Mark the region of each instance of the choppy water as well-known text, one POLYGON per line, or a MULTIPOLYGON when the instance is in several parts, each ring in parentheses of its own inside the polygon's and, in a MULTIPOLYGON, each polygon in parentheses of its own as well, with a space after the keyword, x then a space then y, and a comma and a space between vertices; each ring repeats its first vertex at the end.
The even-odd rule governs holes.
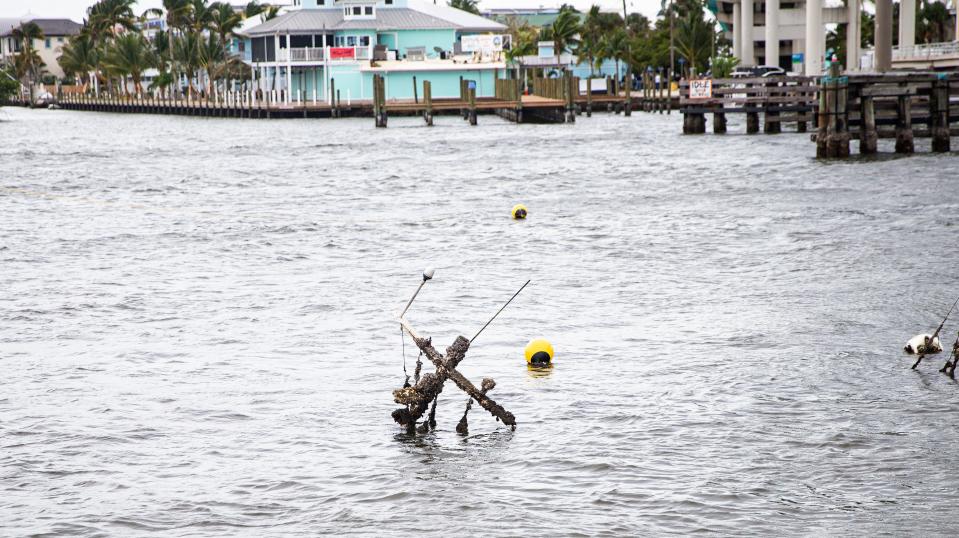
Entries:
POLYGON ((805 135, 682 137, 680 116, 596 116, 569 126, 515 126, 485 115, 476 129, 450 116, 428 130, 416 119, 392 118, 388 130, 374 130, 371 120, 244 121, 3 109, 0 155, 0 535, 259 535, 654 535, 708 531, 741 534, 952 534, 956 520, 959 386, 938 372, 942 355, 912 372, 900 349, 910 335, 933 329, 959 290, 957 155, 822 164, 805 135), (516 414, 520 426, 512 433, 474 406, 466 439, 453 431, 467 399, 450 384, 441 396, 436 433, 410 438, 391 421, 391 391, 403 383, 401 337, 393 317, 415 288, 425 265, 438 270, 411 310, 410 319, 442 349, 458 334, 471 335, 528 278, 534 281, 474 345, 460 369, 475 381, 490 375, 499 383, 491 395, 516 414), (542 335, 555 343, 558 363, 549 376, 528 373, 521 354, 526 341, 542 335), (508 210, 519 201, 530 207, 529 221, 511 222, 508 210))

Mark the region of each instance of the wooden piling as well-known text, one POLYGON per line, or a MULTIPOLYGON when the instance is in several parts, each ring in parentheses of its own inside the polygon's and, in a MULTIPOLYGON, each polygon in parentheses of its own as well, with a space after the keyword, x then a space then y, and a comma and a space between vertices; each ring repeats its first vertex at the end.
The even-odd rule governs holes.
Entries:
POLYGON ((949 105, 949 84, 947 78, 939 74, 937 79, 933 84, 930 99, 930 127, 932 139, 932 152, 950 152, 950 128, 949 105))
POLYGON ((878 150, 878 134, 876 124, 874 98, 871 96, 862 95, 860 98, 860 154, 875 154, 878 150))
POLYGON ((763 130, 765 134, 777 134, 781 133, 781 126, 779 110, 779 103, 771 101, 769 88, 778 86, 777 82, 769 82, 764 85, 765 89, 764 120, 763 130))
POLYGON ((424 103, 425 105, 424 118, 427 126, 433 126, 433 107, 431 89, 431 82, 427 80, 423 82, 424 103))
POLYGON ((335 86, 335 79, 331 77, 329 87, 329 96, 331 107, 331 117, 339 117, 339 112, 337 106, 337 101, 338 93, 335 86))
POLYGON ((897 111, 895 153, 910 154, 914 152, 914 143, 911 116, 911 96, 907 95, 899 95, 897 99, 897 111))
POLYGON ((587 94, 586 99, 586 116, 591 118, 592 112, 592 77, 587 78, 586 87, 587 94))
POLYGON ((414 103, 417 104, 419 103, 418 95, 418 91, 417 80, 416 76, 413 76, 412 79, 413 85, 414 103))
POLYGON ((632 77, 631 70, 626 74, 625 85, 625 94, 624 111, 624 115, 628 117, 631 116, 632 107, 631 104, 632 77))
POLYGON ((468 112, 469 118, 469 122, 471 126, 476 126, 477 124, 476 96, 476 88, 471 86, 468 90, 468 102, 469 108, 468 112))
POLYGON ((725 113, 723 112, 724 106, 720 103, 714 108, 713 119, 713 130, 714 134, 725 134, 727 131, 727 122, 725 113))

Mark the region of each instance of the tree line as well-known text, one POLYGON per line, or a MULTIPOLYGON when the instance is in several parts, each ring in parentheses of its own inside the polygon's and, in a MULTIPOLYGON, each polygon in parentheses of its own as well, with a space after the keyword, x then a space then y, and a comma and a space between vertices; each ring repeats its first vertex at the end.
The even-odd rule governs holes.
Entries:
MULTIPOLYGON (((250 1, 242 11, 237 11, 227 2, 200 0, 163 0, 163 8, 151 9, 139 15, 134 12, 135 0, 100 0, 89 7, 81 30, 63 48, 58 61, 65 74, 75 79, 85 93, 95 84, 113 93, 142 93, 144 72, 155 68, 158 74, 152 81, 151 89, 165 91, 171 88, 178 91, 182 83, 188 93, 213 92, 219 82, 231 79, 242 79, 248 75, 248 70, 237 56, 231 52, 231 43, 236 31, 247 17, 259 16, 263 20, 269 20, 278 14, 279 7, 250 1), (157 29, 150 40, 143 33, 148 20, 164 20, 166 29, 157 29)), ((15 77, 31 89, 42 77, 44 65, 33 45, 34 41, 44 39, 43 33, 35 23, 24 23, 13 32, 20 45, 20 51, 13 59, 15 77)))

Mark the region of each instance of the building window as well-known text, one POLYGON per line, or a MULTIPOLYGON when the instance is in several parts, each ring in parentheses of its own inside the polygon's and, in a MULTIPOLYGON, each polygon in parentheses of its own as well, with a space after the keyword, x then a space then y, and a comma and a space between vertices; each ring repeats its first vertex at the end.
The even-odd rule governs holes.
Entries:
POLYGON ((365 15, 373 15, 373 7, 371 6, 365 6, 364 11, 365 15))
POLYGON ((62 37, 57 37, 57 41, 58 43, 62 43, 64 42, 64 38, 62 37))
POLYGON ((50 39, 49 37, 45 39, 45 48, 50 49, 51 47, 51 37, 50 39))
POLYGON ((317 3, 320 7, 321 6, 325 5, 325 0, 318 0, 317 3))
POLYGON ((350 47, 355 47, 357 42, 357 37, 355 36, 347 36, 346 41, 347 46, 350 47))
POLYGON ((392 5, 393 3, 393 1, 391 0, 385 0, 385 4, 388 5, 392 5))
POLYGON ((357 16, 362 14, 362 8, 359 6, 355 6, 351 9, 353 9, 353 15, 357 16))
POLYGON ((343 47, 345 44, 345 37, 343 36, 335 36, 334 42, 336 47, 343 47))
POLYGON ((369 46, 370 42, 370 37, 368 36, 360 36, 359 38, 359 42, 360 46, 367 47, 369 46))
POLYGON ((351 8, 348 7, 344 8, 344 14, 345 16, 349 16, 350 14, 350 9, 351 8))

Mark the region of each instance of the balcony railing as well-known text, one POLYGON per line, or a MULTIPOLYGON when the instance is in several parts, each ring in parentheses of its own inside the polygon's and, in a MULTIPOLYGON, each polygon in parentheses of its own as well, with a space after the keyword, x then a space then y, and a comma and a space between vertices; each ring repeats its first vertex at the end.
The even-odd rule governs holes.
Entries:
POLYGON ((324 62, 328 57, 330 61, 341 61, 368 60, 372 58, 371 47, 363 46, 358 47, 333 47, 333 53, 329 52, 330 47, 290 48, 282 49, 278 49, 277 62, 324 62))
POLYGON ((893 48, 892 59, 897 60, 909 60, 916 59, 921 60, 938 58, 944 56, 959 56, 959 42, 946 42, 942 43, 935 43, 898 47, 893 48))

